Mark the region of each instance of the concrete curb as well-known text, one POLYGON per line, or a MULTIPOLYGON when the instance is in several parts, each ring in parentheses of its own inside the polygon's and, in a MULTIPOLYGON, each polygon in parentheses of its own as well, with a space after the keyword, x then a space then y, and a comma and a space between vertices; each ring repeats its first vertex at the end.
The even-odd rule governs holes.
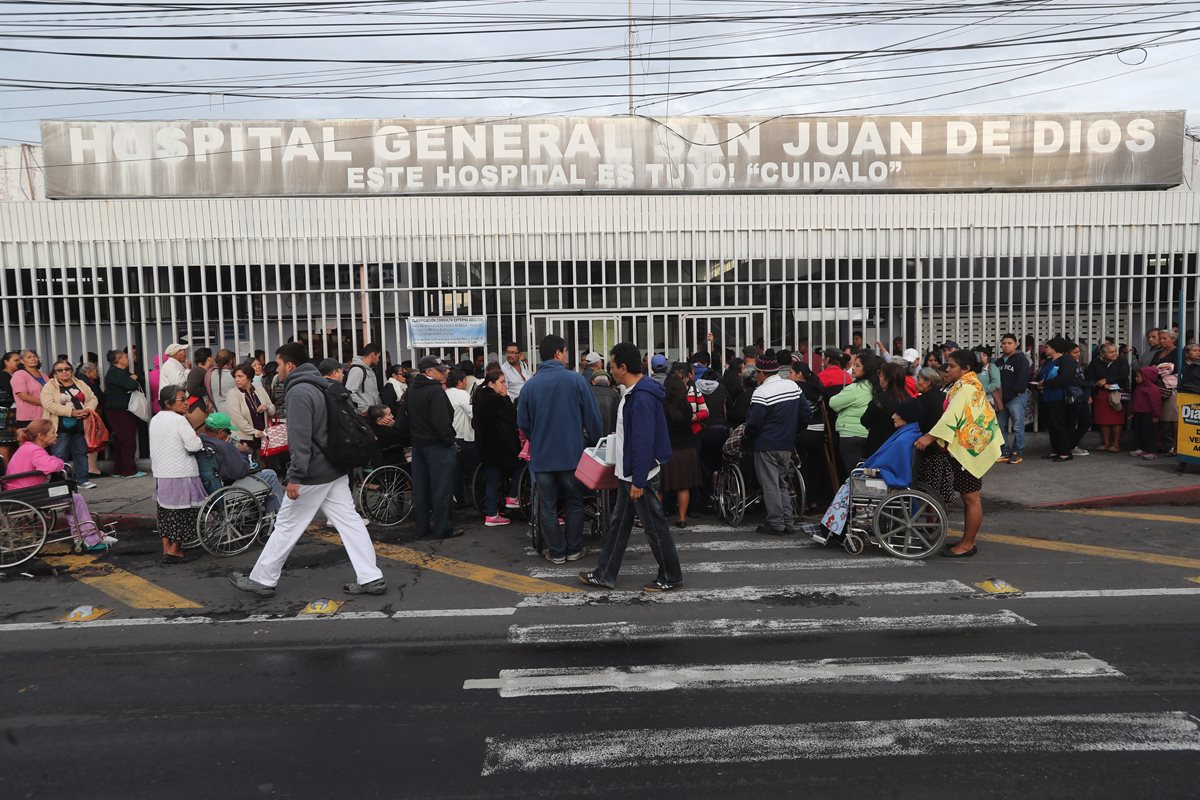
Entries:
POLYGON ((1033 505, 1029 508, 1098 508, 1109 507, 1167 505, 1165 506, 1200 505, 1200 485, 1189 486, 1113 495, 1084 498, 1033 505))

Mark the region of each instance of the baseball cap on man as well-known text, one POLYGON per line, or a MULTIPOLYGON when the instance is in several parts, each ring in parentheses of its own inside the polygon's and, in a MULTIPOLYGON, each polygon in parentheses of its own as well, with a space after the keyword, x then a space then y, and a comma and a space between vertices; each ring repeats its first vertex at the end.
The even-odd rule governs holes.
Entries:
POLYGON ((430 355, 422 358, 418 363, 417 367, 419 371, 424 372, 430 369, 437 369, 440 371, 449 371, 450 367, 437 356, 430 355))
POLYGON ((187 350, 187 346, 179 343, 171 343, 165 348, 164 352, 167 357, 171 357, 180 352, 187 350))
POLYGON ((343 363, 331 358, 326 358, 319 362, 318 366, 318 370, 323 377, 331 375, 338 370, 344 370, 345 367, 343 363))
POLYGON ((205 426, 211 429, 218 430, 223 430, 231 432, 236 432, 236 428, 232 423, 228 415, 221 412, 215 412, 208 415, 205 420, 205 426))
POLYGON ((909 348, 904 350, 902 355, 903 359, 911 365, 919 363, 921 358, 920 352, 913 348, 909 348))
POLYGON ((584 359, 586 364, 592 364, 603 363, 603 357, 594 351, 591 351, 586 354, 584 359))
POLYGON ((651 359, 650 363, 652 371, 657 372, 664 372, 667 370, 669 363, 665 355, 661 354, 655 354, 651 359))
POLYGON ((959 344, 952 340, 948 340, 942 345, 943 349, 957 350, 961 349, 959 344))

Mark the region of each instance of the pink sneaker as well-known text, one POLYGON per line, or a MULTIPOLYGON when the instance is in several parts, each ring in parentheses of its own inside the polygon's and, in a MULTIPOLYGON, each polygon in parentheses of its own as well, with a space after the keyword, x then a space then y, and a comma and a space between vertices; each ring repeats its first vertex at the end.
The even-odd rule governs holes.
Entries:
POLYGON ((505 497, 505 507, 508 509, 518 509, 521 507, 519 499, 515 497, 505 497))
POLYGON ((510 524, 511 520, 503 515, 497 514, 497 515, 485 517, 485 526, 490 527, 504 526, 510 524))
POLYGON ((1146 455, 1145 451, 1139 449, 1137 450, 1130 451, 1129 455, 1135 458, 1140 457, 1146 455))
POLYGON ((1157 460, 1159 455, 1152 453, 1147 453, 1143 455, 1143 459, 1149 461, 1157 460))

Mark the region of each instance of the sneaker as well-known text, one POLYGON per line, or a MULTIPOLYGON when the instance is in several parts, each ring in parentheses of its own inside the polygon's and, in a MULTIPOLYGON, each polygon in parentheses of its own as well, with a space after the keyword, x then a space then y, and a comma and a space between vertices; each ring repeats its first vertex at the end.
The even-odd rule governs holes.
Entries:
POLYGON ((643 591, 648 593, 667 592, 674 591, 682 589, 683 585, 682 581, 678 582, 671 582, 664 580, 656 579, 656 580, 644 586, 643 591))
POLYGON ((96 544, 84 547, 85 552, 98 553, 106 552, 109 548, 108 544, 102 542, 96 544))
POLYGON ((584 554, 582 550, 574 553, 570 553, 566 554, 565 559, 568 562, 573 562, 578 560, 582 558, 584 554))
POLYGON ((103 545, 111 545, 116 543, 119 541, 116 537, 109 535, 105 535, 102 540, 103 545))
POLYGON ((505 507, 508 509, 520 509, 521 505, 519 499, 515 497, 505 497, 505 507))
POLYGON ((997 463, 1007 463, 1010 461, 1010 457, 1006 455, 1002 455, 997 458, 997 463))
POLYGON ((507 525, 511 523, 511 519, 499 514, 485 517, 484 525, 488 527, 494 527, 507 525))
POLYGON ((96 484, 89 480, 77 484, 77 489, 92 489, 96 488, 96 484))
POLYGON ((1142 456, 1144 460, 1149 461, 1153 461, 1158 459, 1159 457, 1156 453, 1147 453, 1142 456))
POLYGON ((1129 452, 1130 456, 1135 458, 1140 457, 1146 455, 1146 451, 1140 449, 1136 449, 1129 452))
POLYGON ((579 580, 586 585, 593 587, 607 589, 614 589, 615 587, 605 583, 595 576, 595 574, 591 572, 580 572, 578 575, 579 580))
POLYGON ((1076 456, 1086 456, 1090 455, 1089 451, 1080 447, 1076 447, 1072 449, 1071 455, 1076 456))
POLYGON ((251 579, 242 573, 234 572, 229 577, 230 582, 239 590, 254 593, 261 597, 266 598, 273 597, 275 593, 275 587, 265 585, 251 579))
POLYGON ((365 584, 359 584, 355 582, 344 584, 343 591, 348 594, 357 595, 362 594, 377 595, 381 595, 385 593, 387 589, 386 581, 382 578, 378 578, 365 584))
POLYGON ((548 551, 543 552, 543 557, 552 564, 560 565, 565 564, 567 560, 565 556, 555 556, 548 551))
POLYGON ((1011 456, 1008 463, 1012 465, 1016 465, 1022 463, 1024 459, 1020 454, 1011 456))
POLYGON ((143 471, 138 471, 134 473, 126 476, 122 475, 118 475, 118 477, 126 479, 146 477, 147 473, 143 471))

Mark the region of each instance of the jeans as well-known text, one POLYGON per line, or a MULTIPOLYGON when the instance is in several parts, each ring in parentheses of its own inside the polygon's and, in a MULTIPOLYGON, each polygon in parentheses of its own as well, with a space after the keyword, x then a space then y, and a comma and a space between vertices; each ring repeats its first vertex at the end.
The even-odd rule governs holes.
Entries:
POLYGON ((498 505, 499 487, 504 476, 500 468, 486 463, 484 467, 485 483, 485 508, 486 516, 496 516, 499 510, 498 505))
POLYGON ((1073 430, 1071 442, 1073 448, 1078 447, 1086 433, 1090 430, 1092 423, 1092 408, 1086 397, 1075 401, 1073 408, 1073 430))
POLYGON ((1024 444, 1026 411, 1030 397, 1027 392, 1022 392, 1014 398, 1004 403, 1004 408, 996 412, 1003 439, 1002 448, 1002 455, 1006 457, 1013 455, 1023 455, 1024 444), (1008 432, 1010 420, 1012 424, 1013 431, 1011 440, 1008 432), (1011 441, 1012 447, 1008 446, 1011 441))
POLYGON ((60 422, 57 440, 52 449, 52 454, 64 461, 72 465, 74 472, 74 480, 78 483, 89 481, 89 474, 87 452, 87 445, 82 422, 78 420, 74 428, 64 428, 60 422))
POLYGON ((266 513, 276 512, 281 508, 284 497, 284 491, 277 474, 273 469, 264 468, 239 481, 235 482, 234 485, 242 485, 255 492, 259 489, 250 481, 256 481, 267 486, 270 490, 270 497, 266 500, 264 508, 266 513), (243 485, 242 481, 248 482, 243 485))
POLYGON ((630 498, 631 482, 620 481, 616 492, 616 500, 610 527, 606 533, 604 543, 597 566, 593 573, 597 579, 609 586, 615 585, 633 527, 635 516, 641 520, 649 547, 658 565, 657 579, 674 583, 682 582, 681 566, 664 511, 658 499, 659 481, 657 477, 650 480, 641 497, 636 500, 630 498))
POLYGON ((766 512, 766 527, 776 531, 789 529, 794 527, 793 507, 788 493, 786 475, 792 467, 792 453, 788 451, 759 451, 754 453, 754 463, 756 475, 762 492, 763 505, 766 512))
POLYGON ((475 470, 479 464, 479 458, 475 443, 460 439, 456 439, 456 444, 459 448, 458 452, 456 472, 455 497, 462 503, 466 503, 472 500, 471 493, 473 489, 472 484, 475 470))
POLYGON ((457 453, 454 447, 430 446, 413 448, 412 476, 413 492, 413 510, 416 535, 420 538, 430 535, 430 525, 432 517, 432 535, 436 538, 446 538, 453 533, 453 497, 457 464, 457 453))
POLYGON ((582 502, 582 488, 572 471, 538 472, 535 477, 537 492, 537 509, 542 535, 551 556, 559 558, 580 552, 583 546, 583 530, 584 514, 582 502), (565 509, 565 534, 558 521, 558 507, 560 499, 565 509))

